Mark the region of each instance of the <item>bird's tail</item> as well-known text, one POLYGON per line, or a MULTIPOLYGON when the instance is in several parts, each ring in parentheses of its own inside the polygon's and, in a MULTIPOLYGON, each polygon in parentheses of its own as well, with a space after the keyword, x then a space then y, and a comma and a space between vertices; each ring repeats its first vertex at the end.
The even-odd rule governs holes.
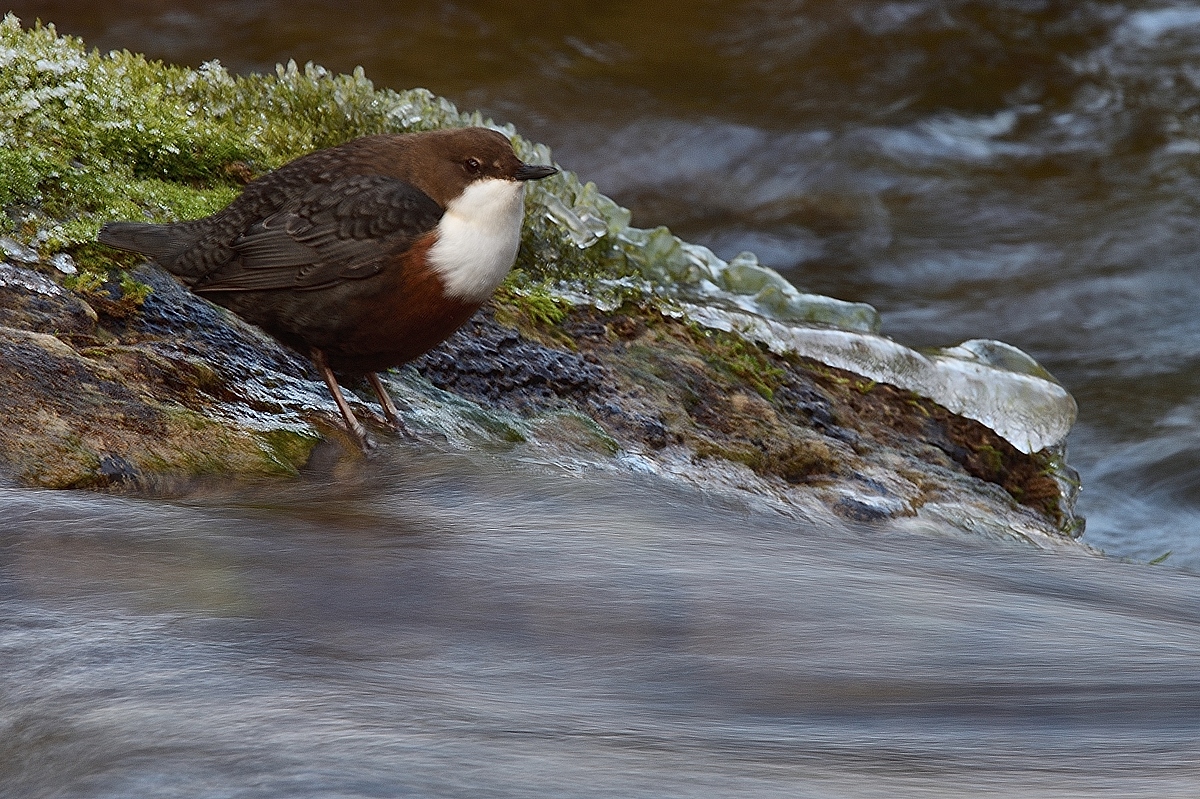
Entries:
POLYGON ((103 225, 97 238, 100 243, 119 249, 142 253, 160 261, 169 259, 174 253, 177 243, 170 225, 127 222, 114 222, 103 225))

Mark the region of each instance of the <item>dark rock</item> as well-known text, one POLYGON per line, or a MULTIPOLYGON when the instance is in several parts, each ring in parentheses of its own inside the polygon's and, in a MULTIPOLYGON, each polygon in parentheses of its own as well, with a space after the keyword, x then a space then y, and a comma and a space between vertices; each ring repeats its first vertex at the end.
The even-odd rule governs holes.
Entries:
MULTIPOLYGON (((247 475, 294 474, 317 438, 294 413, 276 426, 257 412, 269 393, 267 375, 284 382, 283 368, 302 375, 294 358, 247 326, 210 316, 211 309, 170 282, 157 281, 150 314, 141 314, 136 303, 110 296, 104 301, 129 304, 132 309, 123 319, 97 313, 78 296, 37 272, 4 264, 0 280, 0 417, 15 422, 0 426, 0 472, 20 483, 56 487, 163 489, 175 479, 216 472, 247 475), (198 319, 194 329, 169 330, 162 318, 183 313, 198 319), (244 381, 258 379, 252 391, 245 392, 244 381), (162 324, 161 333, 149 332, 155 324, 162 324)), ((284 398, 302 382, 294 379, 276 394, 284 398)), ((142 271, 143 276, 156 281, 154 271, 142 271)))
POLYGON ((31 269, 0 262, 0 326, 9 326, 36 332, 84 337, 92 335, 96 329, 97 313, 76 295, 64 289, 47 277, 31 269))
POLYGON ((844 496, 834 503, 833 508, 838 515, 853 521, 866 522, 880 521, 895 516, 894 512, 884 507, 878 506, 853 497, 844 496))
POLYGON ((437 386, 472 398, 489 400, 513 407, 542 406, 557 398, 594 396, 605 392, 605 369, 574 353, 551 348, 523 337, 515 330, 502 327, 486 312, 481 312, 440 346, 413 362, 416 370, 437 386))
POLYGON ((236 374, 244 373, 248 369, 260 372, 267 369, 298 378, 317 378, 306 357, 292 351, 254 327, 242 322, 229 312, 191 293, 163 269, 152 264, 145 264, 132 271, 133 278, 150 286, 152 290, 142 303, 141 312, 130 320, 127 331, 137 336, 167 341, 168 349, 200 356, 236 374))
POLYGON ((664 424, 658 419, 645 419, 642 424, 643 436, 643 440, 651 447, 655 449, 661 449, 668 445, 668 431, 664 424))
POLYGON ((113 483, 133 482, 137 480, 140 476, 136 467, 126 459, 119 455, 106 454, 101 457, 97 471, 104 478, 113 483))

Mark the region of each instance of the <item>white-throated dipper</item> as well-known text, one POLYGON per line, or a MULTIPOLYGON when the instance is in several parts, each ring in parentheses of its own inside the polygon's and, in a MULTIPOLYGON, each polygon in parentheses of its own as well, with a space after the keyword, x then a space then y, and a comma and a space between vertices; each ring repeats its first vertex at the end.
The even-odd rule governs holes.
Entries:
POLYGON ((523 164, 504 135, 487 128, 461 128, 410 134, 373 135, 305 155, 254 181, 227 208, 202 219, 171 224, 117 222, 104 225, 97 239, 103 244, 148 255, 197 294, 236 313, 289 346, 310 355, 357 441, 366 448, 367 434, 345 400, 333 372, 367 376, 390 423, 403 430, 399 414, 375 372, 415 359, 450 336, 487 300, 512 267, 519 247, 525 181, 543 178, 559 171, 553 166, 523 164))

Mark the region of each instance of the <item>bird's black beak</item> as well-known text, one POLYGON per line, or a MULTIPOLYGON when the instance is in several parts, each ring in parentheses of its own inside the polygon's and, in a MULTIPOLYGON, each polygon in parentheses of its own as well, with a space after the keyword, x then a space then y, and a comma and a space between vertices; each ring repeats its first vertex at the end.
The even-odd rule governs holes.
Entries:
POLYGON ((560 171, 555 167, 547 165, 539 165, 523 164, 515 171, 514 178, 519 181, 535 180, 545 178, 560 171))

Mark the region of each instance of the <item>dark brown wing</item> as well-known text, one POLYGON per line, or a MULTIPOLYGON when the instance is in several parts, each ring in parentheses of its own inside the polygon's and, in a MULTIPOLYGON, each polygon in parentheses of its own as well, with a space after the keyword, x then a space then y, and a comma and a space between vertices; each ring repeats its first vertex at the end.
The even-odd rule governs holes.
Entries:
POLYGON ((433 199, 407 182, 388 177, 355 175, 312 186, 304 195, 253 226, 231 244, 235 254, 231 262, 192 286, 198 293, 281 289, 312 290, 378 274, 389 258, 409 248, 419 238, 435 228, 444 212, 433 199))

